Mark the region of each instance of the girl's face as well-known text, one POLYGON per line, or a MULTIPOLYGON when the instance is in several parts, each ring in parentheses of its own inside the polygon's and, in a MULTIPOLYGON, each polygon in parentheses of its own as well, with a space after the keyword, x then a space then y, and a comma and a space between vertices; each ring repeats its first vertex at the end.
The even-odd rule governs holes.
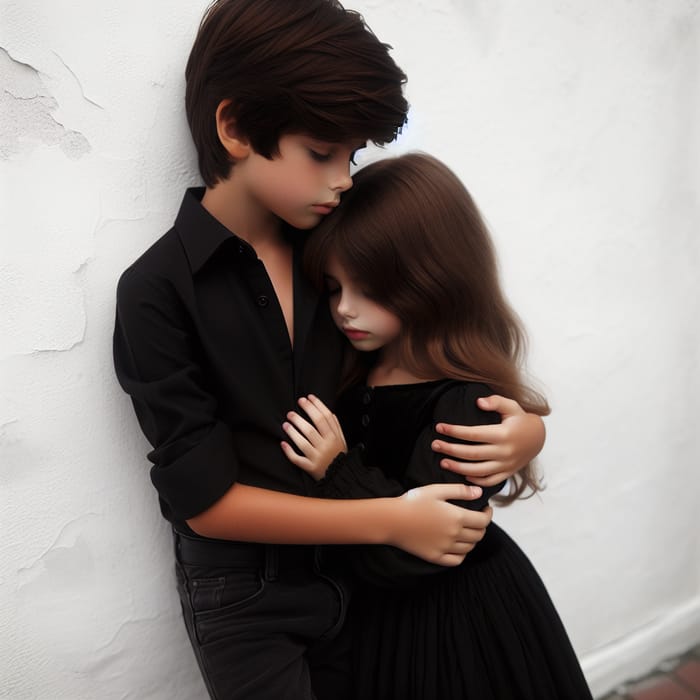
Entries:
POLYGON ((345 334, 356 349, 364 352, 382 349, 386 352, 394 347, 401 333, 401 323, 397 316, 371 299, 363 292, 361 281, 348 275, 335 257, 331 256, 326 267, 325 277, 329 296, 330 308, 335 324, 345 334))

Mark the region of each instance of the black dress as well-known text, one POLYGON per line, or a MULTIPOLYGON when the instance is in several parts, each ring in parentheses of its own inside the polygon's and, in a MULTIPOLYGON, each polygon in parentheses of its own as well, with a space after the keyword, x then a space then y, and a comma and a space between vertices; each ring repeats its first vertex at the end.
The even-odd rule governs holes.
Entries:
MULTIPOLYGON (((435 566, 390 546, 367 546, 344 549, 362 582, 352 604, 354 667, 358 700, 379 700, 591 700, 591 695, 571 644, 541 579, 526 556, 504 531, 492 522, 483 539, 456 569, 435 566)), ((341 400, 337 410, 349 444, 357 445, 343 458, 337 459, 317 486, 319 496, 335 498, 356 498, 397 495, 412 487, 437 482, 461 482, 463 478, 439 467, 439 456, 430 449, 437 421, 476 425, 499 422, 499 415, 478 410, 475 399, 493 393, 482 384, 442 380, 417 384, 352 388, 341 400)), ((461 503, 466 507, 480 510, 501 485, 486 490, 481 501, 461 503)))

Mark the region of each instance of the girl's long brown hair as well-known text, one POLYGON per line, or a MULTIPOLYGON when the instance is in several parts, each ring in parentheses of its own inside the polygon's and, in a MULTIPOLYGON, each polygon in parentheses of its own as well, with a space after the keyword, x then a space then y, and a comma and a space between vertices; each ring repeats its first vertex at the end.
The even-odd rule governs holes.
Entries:
MULTIPOLYGON (((350 274, 356 276, 372 299, 398 316, 404 328, 401 351, 406 369, 424 379, 449 378, 486 383, 495 392, 516 400, 525 411, 547 416, 550 409, 544 397, 524 382, 521 371, 526 345, 525 331, 501 290, 494 246, 477 207, 463 184, 447 166, 429 155, 414 153, 375 162, 356 173, 353 188, 345 194, 339 208, 314 230, 305 249, 306 272, 321 287, 328 258, 334 255, 350 274)), ((542 489, 531 463, 512 478, 510 493, 498 499, 503 504, 542 489)), ((356 356, 348 377, 355 381, 362 360, 356 356)))

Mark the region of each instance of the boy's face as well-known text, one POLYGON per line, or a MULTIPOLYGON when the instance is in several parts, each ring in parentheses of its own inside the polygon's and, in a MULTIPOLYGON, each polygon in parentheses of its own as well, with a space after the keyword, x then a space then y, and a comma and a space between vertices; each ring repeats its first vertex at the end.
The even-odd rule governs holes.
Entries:
POLYGON ((354 152, 365 143, 334 143, 324 142, 302 134, 288 134, 281 137, 278 144, 279 155, 269 160, 253 151, 242 161, 235 164, 233 172, 234 177, 242 180, 253 202, 300 230, 313 227, 338 204, 341 194, 351 188, 350 163, 354 152))

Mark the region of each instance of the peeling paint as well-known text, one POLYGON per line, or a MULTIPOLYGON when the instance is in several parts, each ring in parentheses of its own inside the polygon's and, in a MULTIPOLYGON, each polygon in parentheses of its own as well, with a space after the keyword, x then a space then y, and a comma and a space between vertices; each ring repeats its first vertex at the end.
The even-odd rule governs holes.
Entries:
POLYGON ((4 86, 0 96, 0 114, 2 114, 2 130, 0 130, 0 159, 7 160, 23 152, 31 150, 39 143, 49 146, 58 146, 68 158, 79 159, 92 149, 86 137, 79 132, 68 128, 56 120, 52 114, 58 107, 56 100, 48 93, 37 69, 28 64, 17 61, 4 49, 0 47, 0 82, 4 86))
POLYGON ((11 418, 13 419, 6 420, 0 423, 0 444, 7 444, 13 440, 10 436, 10 431, 7 429, 19 423, 19 418, 11 418))
POLYGON ((29 69, 32 73, 40 74, 39 70, 30 64, 19 60, 12 57, 7 49, 1 46, 0 47, 0 53, 4 53, 13 63, 19 66, 29 69))
MULTIPOLYGON (((38 333, 40 338, 38 339, 48 347, 33 347, 18 349, 12 349, 2 355, 3 358, 20 357, 37 357, 49 355, 53 355, 70 352, 84 343, 87 330, 87 319, 83 299, 79 311, 79 317, 78 322, 81 327, 69 329, 67 333, 57 334, 54 338, 50 338, 49 328, 43 329, 47 332, 38 333), (63 337, 69 334, 73 336, 70 339, 63 337)), ((10 319, 9 327, 17 325, 14 319, 10 319)))
POLYGON ((74 71, 69 67, 63 59, 55 50, 51 52, 56 56, 66 69, 71 75, 75 81, 79 88, 82 96, 85 101, 101 110, 104 110, 104 107, 86 96, 81 82, 74 71))
POLYGON ((89 264, 93 259, 92 257, 88 257, 88 258, 81 262, 75 270, 73 270, 73 274, 80 276, 84 273, 87 268, 89 264))
POLYGON ((74 585, 75 576, 77 571, 82 571, 81 576, 86 582, 94 569, 93 554, 84 537, 78 537, 74 544, 67 546, 53 546, 43 553, 29 569, 18 569, 17 574, 17 592, 30 596, 38 589, 42 588, 49 580, 54 591, 61 589, 71 589, 74 585))
MULTIPOLYGON (((162 620, 166 617, 170 617, 170 614, 159 613, 157 615, 128 620, 119 624, 117 628, 110 639, 95 650, 97 652, 104 652, 111 653, 113 657, 121 653, 124 648, 128 648, 128 643, 125 644, 125 636, 127 641, 134 636, 138 636, 138 631, 141 627, 143 634, 154 624, 162 620), (136 629, 136 635, 132 632, 136 629)), ((100 667, 111 663, 111 658, 105 654, 103 658, 98 659, 92 666, 95 670, 99 670, 100 667)))
POLYGON ((70 551, 78 547, 83 540, 81 534, 85 529, 89 530, 100 517, 97 513, 87 513, 66 522, 53 542, 29 564, 17 569, 17 574, 26 580, 20 582, 20 588, 30 583, 41 573, 54 569, 53 574, 57 566, 60 570, 64 568, 70 575, 70 568, 61 566, 61 559, 67 554, 70 558, 70 551))
POLYGON ((12 353, 9 357, 25 357, 42 356, 69 352, 73 350, 84 343, 85 337, 75 341, 71 344, 64 347, 56 348, 33 349, 29 351, 25 352, 12 353))
MULTIPOLYGON (((19 261, 3 266, 0 276, 0 291, 5 300, 2 318, 2 331, 4 338, 1 357, 13 357, 40 356, 49 353, 63 353, 73 350, 85 341, 87 328, 87 315, 84 283, 81 278, 61 269, 64 262, 55 254, 51 259, 45 259, 36 263, 30 274, 22 270, 19 261), (27 323, 26 318, 31 318, 33 323, 27 323)), ((77 260, 69 266, 74 269, 77 260)))

